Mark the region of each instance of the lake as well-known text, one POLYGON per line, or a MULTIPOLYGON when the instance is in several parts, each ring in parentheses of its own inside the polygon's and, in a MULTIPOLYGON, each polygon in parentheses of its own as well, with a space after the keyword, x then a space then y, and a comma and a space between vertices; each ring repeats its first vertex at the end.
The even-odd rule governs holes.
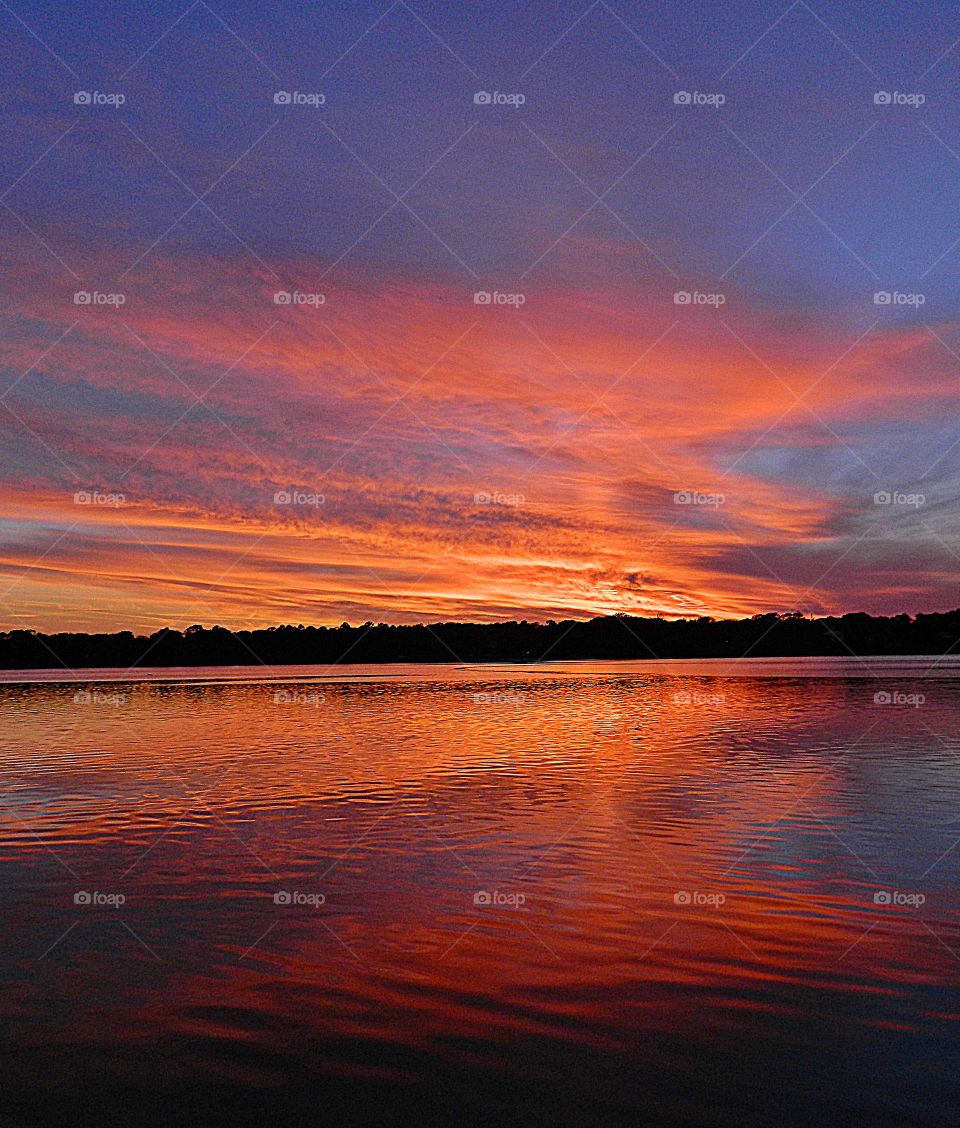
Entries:
POLYGON ((2 884, 0 1125, 416 1125, 953 1126, 960 1106, 960 659, 889 658, 565 663, 523 666, 418 666, 85 672, 5 672, 0 693, 4 755, 0 831, 2 884))

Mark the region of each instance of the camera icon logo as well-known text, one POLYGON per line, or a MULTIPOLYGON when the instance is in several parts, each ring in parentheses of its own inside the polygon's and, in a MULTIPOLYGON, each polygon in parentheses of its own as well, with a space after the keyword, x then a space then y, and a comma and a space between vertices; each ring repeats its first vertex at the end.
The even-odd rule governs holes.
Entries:
POLYGON ((876 91, 873 100, 875 105, 890 105, 892 101, 892 97, 889 91, 876 91))
POLYGON ((879 505, 888 505, 892 503, 892 496, 890 492, 886 491, 879 491, 874 494, 874 504, 879 505))
POLYGON ((874 696, 874 704, 890 704, 893 699, 891 693, 887 691, 878 691, 874 696))
POLYGON ((274 504, 281 505, 287 505, 292 503, 292 495, 290 491, 281 490, 274 493, 274 504))
POLYGON ((474 295, 474 304, 479 305, 487 305, 491 304, 492 296, 490 292, 486 291, 477 291, 474 295))
POLYGON ((679 105, 690 105, 692 102, 692 95, 686 91, 679 91, 674 93, 673 100, 674 104, 679 105))
POLYGON ((274 293, 273 301, 277 305, 286 305, 291 304, 292 297, 291 292, 279 291, 274 293))
POLYGON ((74 894, 73 900, 75 905, 90 905, 92 901, 91 893, 84 891, 79 891, 74 894))
POLYGON ((482 90, 476 92, 473 97, 474 104, 481 105, 490 105, 492 102, 492 95, 487 91, 482 90))
POLYGON ((492 904, 492 899, 491 895, 488 891, 482 890, 474 893, 473 902, 475 906, 488 906, 492 904))
POLYGON ((674 292, 673 299, 675 305, 684 305, 691 304, 692 300, 692 296, 691 292, 683 291, 674 292))
POLYGON ((273 98, 274 104, 281 105, 291 105, 292 97, 289 91, 276 91, 273 98))
POLYGON ((275 905, 287 905, 291 904, 291 894, 286 891, 279 891, 274 894, 273 898, 275 905))
POLYGON ((892 301, 892 296, 890 292, 882 291, 874 292, 873 300, 875 305, 890 305, 892 301))
POLYGON ((689 905, 691 902, 691 894, 686 891, 679 891, 674 894, 674 903, 677 905, 689 905))
POLYGON ((87 305, 91 304, 92 296, 90 292, 84 291, 76 291, 73 296, 73 301, 75 305, 87 305))
POLYGON ((92 100, 91 92, 86 91, 79 91, 74 93, 73 100, 74 104, 79 105, 90 105, 92 100))
POLYGON ((874 893, 873 902, 877 905, 890 905, 892 902, 892 898, 890 893, 886 891, 878 891, 874 893))

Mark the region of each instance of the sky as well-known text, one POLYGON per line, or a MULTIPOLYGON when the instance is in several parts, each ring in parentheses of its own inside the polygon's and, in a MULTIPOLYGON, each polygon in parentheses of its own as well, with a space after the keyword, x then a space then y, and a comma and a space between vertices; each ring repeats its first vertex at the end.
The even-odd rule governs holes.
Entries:
POLYGON ((960 605, 960 330, 960 11, 939 3, 548 3, 166 3, 2 3, 0 65, 0 628, 154 631, 162 626, 568 618, 612 613, 737 616, 769 611, 915 613, 960 605))

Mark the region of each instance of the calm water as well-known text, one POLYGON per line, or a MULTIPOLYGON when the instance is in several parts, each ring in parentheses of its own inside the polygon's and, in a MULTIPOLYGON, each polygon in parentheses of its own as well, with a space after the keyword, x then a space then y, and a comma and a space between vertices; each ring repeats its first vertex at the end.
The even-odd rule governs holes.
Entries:
POLYGON ((955 1125, 960 1101, 960 916, 960 663, 882 659, 867 661, 593 663, 532 667, 341 667, 331 679, 309 670, 155 671, 122 682, 98 673, 68 685, 49 675, 10 675, 0 690, 3 748, 0 818, 2 1024, 1 1125, 842 1125, 955 1125))

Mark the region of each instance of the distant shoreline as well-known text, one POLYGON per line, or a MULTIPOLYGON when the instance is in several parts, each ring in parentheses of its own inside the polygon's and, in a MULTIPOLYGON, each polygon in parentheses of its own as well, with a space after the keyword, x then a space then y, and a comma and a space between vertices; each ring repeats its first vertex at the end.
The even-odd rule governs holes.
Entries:
POLYGON ((521 664, 574 661, 691 659, 720 660, 819 658, 942 657, 960 652, 960 610, 938 613, 873 617, 863 612, 809 619, 798 612, 764 614, 738 620, 644 618, 619 615, 588 620, 481 623, 444 622, 415 625, 367 624, 335 627, 283 626, 247 631, 195 625, 182 631, 165 628, 146 637, 123 631, 110 634, 42 633, 21 629, 0 633, 0 671, 143 670, 204 668, 432 664, 521 664))
POLYGON ((875 680, 887 678, 905 680, 933 678, 960 680, 960 654, 940 655, 791 656, 754 658, 606 659, 572 659, 517 663, 372 663, 362 664, 263 666, 257 665, 160 667, 0 670, 0 686, 98 686, 115 685, 198 686, 231 685, 284 686, 318 684, 345 685, 379 681, 404 682, 445 682, 465 689, 491 683, 516 683, 542 675, 549 679, 567 676, 572 679, 594 677, 664 676, 708 681, 735 678, 754 679, 875 680))

